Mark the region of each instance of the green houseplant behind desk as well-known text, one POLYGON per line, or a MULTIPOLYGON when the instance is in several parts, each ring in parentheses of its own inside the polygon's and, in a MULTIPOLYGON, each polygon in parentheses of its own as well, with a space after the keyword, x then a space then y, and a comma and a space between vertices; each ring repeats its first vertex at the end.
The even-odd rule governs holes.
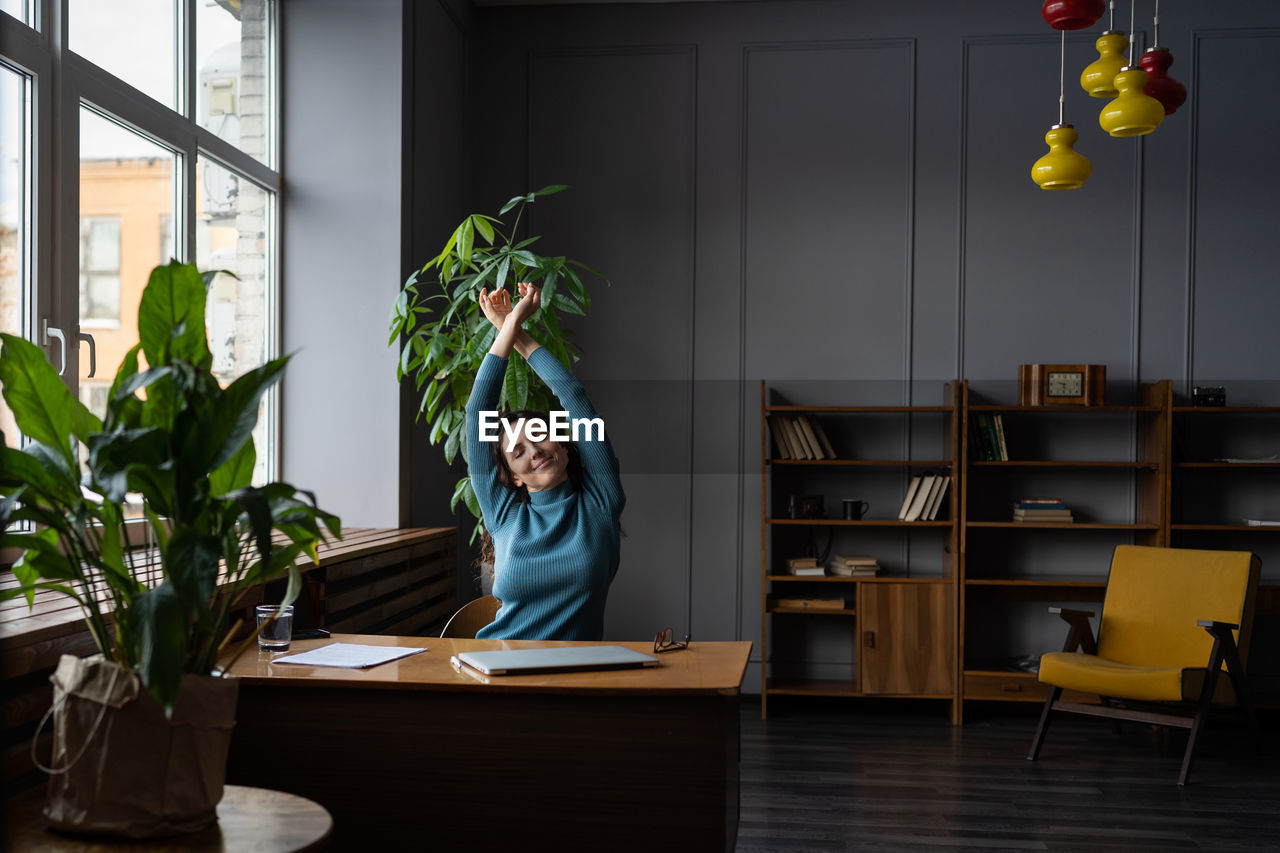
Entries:
MULTIPOLYGON (((227 782, 274 787, 316 800, 334 815, 336 849, 353 849, 374 842, 410 843, 413 849, 468 849, 733 850, 738 823, 739 693, 750 642, 692 643, 688 650, 663 655, 658 668, 489 678, 449 664, 456 651, 576 645, 568 643, 335 635, 331 641, 427 647, 427 652, 366 670, 270 664, 271 655, 245 655, 230 670, 241 679, 240 705, 228 763, 227 782)), ((330 641, 296 642, 290 652, 305 651, 330 641)), ((622 643, 639 651, 651 652, 649 643, 622 643)))

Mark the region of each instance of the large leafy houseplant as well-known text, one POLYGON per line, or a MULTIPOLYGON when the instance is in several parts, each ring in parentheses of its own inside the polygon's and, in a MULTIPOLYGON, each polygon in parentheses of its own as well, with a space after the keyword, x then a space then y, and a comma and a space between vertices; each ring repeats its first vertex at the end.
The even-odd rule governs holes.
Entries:
MULTIPOLYGON (((3 394, 27 443, 23 449, 0 448, 0 544, 24 549, 13 570, 19 586, 0 593, 5 600, 23 594, 32 603, 36 590, 53 590, 76 599, 102 657, 136 673, 145 689, 171 714, 185 673, 210 674, 239 626, 232 616, 246 589, 287 574, 286 605, 296 597, 301 581, 295 562, 304 552, 316 559, 316 546, 328 532, 339 536, 339 519, 317 507, 313 496, 282 482, 251 486, 256 455, 252 436, 262 395, 282 377, 288 357, 277 358, 221 387, 215 378, 205 330, 206 281, 194 266, 173 263, 153 270, 139 306, 139 343, 127 352, 110 389, 105 418, 100 420, 72 395, 38 347, 21 338, 3 334, 0 367, 3 394), (138 494, 157 554, 149 563, 129 547, 125 515, 126 494, 138 494), (11 532, 19 521, 31 525, 32 533, 11 532)), ((252 631, 239 650, 255 642, 252 631)))
MULTIPOLYGON (((585 273, 609 282, 602 274, 579 261, 560 256, 541 256, 532 249, 541 236, 515 240, 525 207, 541 197, 567 190, 566 185, 554 185, 512 198, 500 209, 499 217, 517 211, 509 229, 501 219, 481 214, 468 215, 455 229, 441 252, 409 277, 399 295, 391 316, 389 345, 400 343, 397 378, 411 377, 420 398, 418 416, 427 418, 431 444, 442 444, 446 462, 452 464, 460 451, 465 456, 465 408, 477 371, 498 332, 479 310, 478 293, 485 288, 491 293, 525 280, 541 288, 541 308, 525 323, 528 333, 567 366, 580 357, 581 349, 570 340, 572 332, 562 326, 562 315, 583 315, 590 306, 590 296, 582 277, 585 273)), ((511 353, 499 402, 501 408, 551 410, 555 396, 516 352, 511 353)), ((478 520, 482 515, 468 476, 457 482, 451 501, 451 510, 461 501, 478 520)), ((472 537, 482 528, 478 522, 472 537)))

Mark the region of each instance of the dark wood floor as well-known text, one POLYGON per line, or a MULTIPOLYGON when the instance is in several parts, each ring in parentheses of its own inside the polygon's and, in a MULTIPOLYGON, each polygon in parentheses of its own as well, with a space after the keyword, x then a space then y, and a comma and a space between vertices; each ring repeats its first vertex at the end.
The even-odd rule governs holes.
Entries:
POLYGON ((879 703, 812 700, 770 701, 770 720, 761 723, 758 703, 743 699, 740 851, 912 851, 919 850, 1160 851, 1173 850, 1280 851, 1280 718, 1265 716, 1262 741, 1254 742, 1247 728, 1221 724, 1204 734, 1188 787, 1175 785, 1186 735, 1128 723, 1118 736, 1107 721, 1056 715, 1038 762, 1025 760, 1037 717, 997 710, 973 715, 963 728, 949 726, 942 703, 879 703))

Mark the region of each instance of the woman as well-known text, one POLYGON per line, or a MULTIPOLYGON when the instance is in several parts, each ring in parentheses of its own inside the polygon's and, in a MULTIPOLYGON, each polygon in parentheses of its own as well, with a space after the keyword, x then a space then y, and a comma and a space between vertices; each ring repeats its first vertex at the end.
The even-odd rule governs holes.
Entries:
POLYGON ((582 441, 575 447, 529 433, 530 413, 504 420, 496 443, 480 442, 480 413, 496 410, 509 355, 514 348, 551 389, 572 420, 598 418, 579 382, 556 358, 524 332, 522 325, 540 306, 540 289, 527 283, 519 283, 520 301, 513 305, 506 290, 478 295, 483 313, 499 331, 478 372, 466 410, 466 437, 471 480, 493 545, 495 569, 493 593, 502 603, 494 622, 477 632, 481 638, 545 640, 601 640, 607 591, 619 564, 620 515, 625 504, 618 464, 606 436, 582 441), (574 456, 580 458, 581 476, 573 476, 574 456))

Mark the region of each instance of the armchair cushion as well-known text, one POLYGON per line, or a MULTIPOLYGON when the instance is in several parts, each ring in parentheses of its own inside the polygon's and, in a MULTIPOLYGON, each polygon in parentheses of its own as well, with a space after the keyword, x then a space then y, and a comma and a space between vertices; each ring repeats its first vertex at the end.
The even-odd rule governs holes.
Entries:
MULTIPOLYGON (((1099 695, 1147 701, 1190 701, 1199 698, 1206 671, 1205 667, 1158 667, 1124 664, 1087 653, 1046 653, 1040 658, 1039 681, 1072 690, 1099 695)), ((1230 679, 1223 677, 1216 682, 1213 702, 1230 706, 1236 702, 1230 679)))

